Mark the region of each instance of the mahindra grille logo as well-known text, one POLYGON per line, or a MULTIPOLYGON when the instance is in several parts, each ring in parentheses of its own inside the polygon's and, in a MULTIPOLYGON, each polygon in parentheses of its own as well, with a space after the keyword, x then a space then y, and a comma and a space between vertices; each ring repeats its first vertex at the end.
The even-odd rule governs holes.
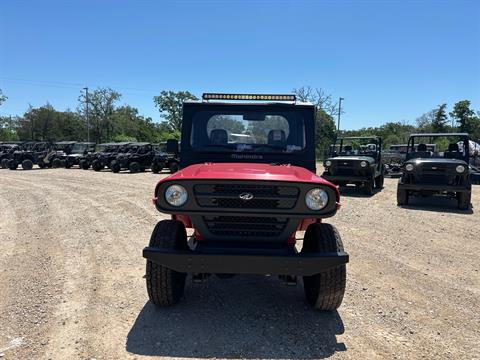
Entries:
POLYGON ((240 199, 246 201, 248 201, 254 198, 254 195, 251 193, 241 193, 239 196, 240 199))

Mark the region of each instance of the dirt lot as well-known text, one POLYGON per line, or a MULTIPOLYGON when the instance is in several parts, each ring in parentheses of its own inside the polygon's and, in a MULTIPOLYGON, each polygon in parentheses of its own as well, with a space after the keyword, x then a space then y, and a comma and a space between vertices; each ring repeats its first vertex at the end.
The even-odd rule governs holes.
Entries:
POLYGON ((287 287, 274 278, 255 276, 243 276, 222 280, 213 277, 204 285, 188 283, 184 300, 178 306, 159 310, 148 303, 144 283, 144 262, 141 253, 156 222, 165 217, 156 212, 150 200, 158 175, 101 173, 73 170, 0 171, 0 355, 7 359, 114 359, 156 357, 195 358, 349 358, 353 359, 392 358, 479 359, 480 352, 480 185, 474 188, 472 213, 459 212, 451 201, 421 201, 407 208, 397 208, 395 198, 396 180, 387 179, 384 190, 368 198, 348 189, 342 199, 343 207, 333 219, 327 219, 338 227, 351 258, 348 268, 347 292, 343 304, 337 313, 324 314, 311 311, 304 301, 301 286, 287 287))

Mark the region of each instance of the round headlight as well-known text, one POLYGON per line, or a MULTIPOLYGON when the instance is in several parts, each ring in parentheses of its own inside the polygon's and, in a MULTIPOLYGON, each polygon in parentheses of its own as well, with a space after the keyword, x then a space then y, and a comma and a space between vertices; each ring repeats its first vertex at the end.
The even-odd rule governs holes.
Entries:
POLYGON ((456 168, 457 173, 463 173, 465 170, 466 169, 465 166, 461 165, 458 165, 456 168))
POLYGON ((315 188, 308 191, 305 197, 305 201, 308 208, 312 210, 320 210, 324 208, 328 203, 328 194, 323 190, 319 188, 315 188))
POLYGON ((367 162, 365 161, 363 161, 360 163, 361 167, 366 167, 367 166, 367 162))
POLYGON ((185 204, 188 198, 188 194, 186 190, 183 186, 179 185, 170 185, 165 191, 165 199, 170 205, 175 206, 181 206, 185 204))
POLYGON ((408 171, 412 171, 414 168, 413 164, 407 164, 405 167, 406 170, 408 171))
POLYGON ((331 163, 332 164, 330 160, 326 160, 328 161, 325 161, 325 166, 329 167, 330 165, 331 167, 331 163))

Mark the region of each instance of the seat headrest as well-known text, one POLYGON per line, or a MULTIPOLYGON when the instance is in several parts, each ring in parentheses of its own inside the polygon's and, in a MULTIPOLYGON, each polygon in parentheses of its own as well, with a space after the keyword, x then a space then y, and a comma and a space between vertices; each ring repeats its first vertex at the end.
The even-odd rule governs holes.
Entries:
POLYGON ((448 147, 448 151, 451 152, 459 152, 459 147, 457 143, 450 143, 448 147))
POLYGON ((210 143, 216 145, 227 145, 228 143, 228 134, 226 130, 222 129, 213 129, 210 134, 210 143))
POLYGON ((417 148, 417 152, 425 152, 427 151, 427 147, 426 144, 420 143, 422 144, 418 144, 417 148))
POLYGON ((286 139, 286 136, 284 131, 275 129, 276 130, 270 130, 268 134, 268 144, 277 144, 284 143, 286 139))

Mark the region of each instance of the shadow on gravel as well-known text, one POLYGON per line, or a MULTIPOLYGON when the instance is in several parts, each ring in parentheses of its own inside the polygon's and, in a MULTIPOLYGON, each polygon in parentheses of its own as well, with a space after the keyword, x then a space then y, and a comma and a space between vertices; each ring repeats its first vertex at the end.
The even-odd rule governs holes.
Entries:
POLYGON ((431 197, 410 197, 409 204, 401 207, 406 209, 413 210, 448 213, 451 213, 467 215, 472 215, 474 212, 472 208, 465 210, 461 210, 457 208, 457 199, 448 198, 441 196, 435 196, 431 197))
POLYGON ((212 276, 205 284, 197 285, 191 284, 187 285, 185 296, 178 305, 168 308, 157 308, 149 302, 145 304, 127 336, 126 349, 130 353, 153 356, 214 358, 281 359, 301 358, 308 359, 329 357, 336 352, 346 350, 346 345, 337 342, 336 335, 344 333, 343 323, 338 312, 324 313, 311 310, 304 300, 301 286, 287 287, 275 278, 255 276, 238 276, 230 279, 220 280, 212 276))

